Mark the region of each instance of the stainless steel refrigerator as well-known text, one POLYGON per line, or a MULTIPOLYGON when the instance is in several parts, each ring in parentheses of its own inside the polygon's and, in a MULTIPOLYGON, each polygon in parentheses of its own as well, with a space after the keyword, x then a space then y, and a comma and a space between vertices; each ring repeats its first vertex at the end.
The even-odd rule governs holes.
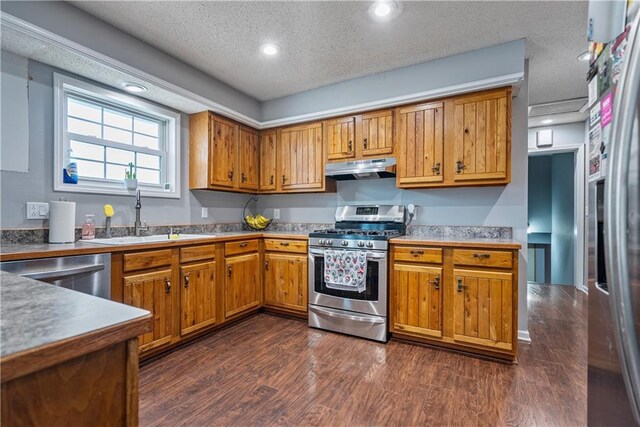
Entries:
POLYGON ((589 305, 588 374, 588 424, 595 426, 627 426, 640 425, 640 188, 639 120, 640 116, 640 36, 638 28, 640 16, 636 16, 628 36, 621 73, 614 97, 612 126, 606 155, 607 167, 603 178, 589 183, 589 305))

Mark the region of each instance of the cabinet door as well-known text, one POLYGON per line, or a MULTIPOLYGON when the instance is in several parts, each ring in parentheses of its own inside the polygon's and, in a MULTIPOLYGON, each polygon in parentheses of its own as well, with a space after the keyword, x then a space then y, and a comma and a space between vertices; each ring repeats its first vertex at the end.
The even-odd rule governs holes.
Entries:
POLYGON ((442 268, 431 267, 419 265, 401 264, 395 263, 393 267, 393 295, 395 306, 393 325, 394 330, 400 332, 408 332, 423 335, 429 337, 442 337, 442 268))
POLYGON ((225 270, 226 274, 225 287, 225 319, 242 312, 259 306, 261 302, 260 261, 260 257, 258 253, 225 258, 225 270))
POLYGON ((238 151, 240 176, 238 180, 238 187, 242 189, 253 190, 258 190, 259 184, 259 145, 258 132, 241 126, 239 129, 239 142, 238 151))
POLYGON ((442 103, 430 103, 396 109, 397 124, 396 131, 399 147, 397 170, 397 185, 401 187, 406 186, 410 187, 418 184, 439 183, 443 181, 444 125, 444 112, 442 103))
POLYGON ((369 156, 379 156, 394 153, 393 124, 393 110, 385 110, 371 113, 366 113, 362 115, 362 154, 364 157, 369 156))
POLYGON ((355 117, 348 117, 328 120, 323 123, 324 135, 324 143, 327 148, 327 156, 328 160, 338 160, 351 159, 355 157, 354 140, 355 142, 355 117))
POLYGON ((260 137, 260 170, 259 177, 260 183, 259 188, 263 191, 273 191, 277 189, 277 184, 276 179, 277 169, 276 160, 277 156, 276 133, 275 129, 270 131, 262 131, 260 137))
POLYGON ((318 122, 307 125, 280 129, 278 142, 280 150, 281 190, 316 190, 324 188, 324 170, 325 164, 322 137, 322 123, 318 122))
POLYGON ((145 351, 171 343, 173 336, 173 308, 172 304, 173 286, 171 282, 171 269, 161 270, 161 271, 132 275, 124 276, 124 303, 150 311, 153 317, 153 330, 139 337, 140 351, 145 351))
POLYGON ((236 171, 238 136, 238 125, 232 122, 215 116, 211 116, 211 120, 210 129, 211 133, 210 138, 211 143, 209 172, 211 185, 234 188, 237 178, 236 171))
POLYGON ((180 288, 181 300, 181 313, 180 332, 182 336, 209 326, 215 324, 216 320, 216 261, 184 266, 180 267, 180 275, 182 283, 180 288))
POLYGON ((453 177, 454 181, 491 180, 509 179, 509 159, 511 116, 511 101, 510 90, 491 91, 487 94, 473 95, 456 99, 453 103, 453 120, 451 132, 453 138, 454 156, 452 160, 455 173, 453 177))
POLYGON ((456 341, 507 350, 513 350, 513 321, 514 317, 513 308, 513 278, 512 273, 507 273, 479 270, 454 269, 454 280, 452 284, 454 297, 454 337, 456 341))
POLYGON ((265 304, 303 312, 307 312, 307 286, 308 282, 307 275, 307 255, 290 255, 275 253, 266 253, 265 258, 265 304))

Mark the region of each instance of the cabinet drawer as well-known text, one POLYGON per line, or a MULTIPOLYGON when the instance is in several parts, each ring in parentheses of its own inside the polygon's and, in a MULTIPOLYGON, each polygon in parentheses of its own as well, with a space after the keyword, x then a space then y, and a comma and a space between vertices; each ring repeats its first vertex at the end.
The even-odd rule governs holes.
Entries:
POLYGON ((411 261, 415 262, 438 263, 442 263, 442 249, 438 248, 412 247, 406 247, 395 247, 394 252, 394 257, 396 261, 411 261))
POLYGON ((217 246, 219 246, 215 244, 209 245, 203 245, 187 247, 180 249, 180 261, 181 263, 213 259, 215 258, 217 246))
POLYGON ((124 255, 124 271, 127 272, 152 268, 170 265, 171 263, 171 249, 166 249, 164 250, 160 250, 132 253, 128 253, 124 255))
POLYGON ((288 252, 297 253, 307 253, 307 241, 297 240, 271 239, 265 239, 265 250, 268 251, 288 252))
POLYGON ((228 256, 238 254, 254 252, 259 250, 259 242, 256 238, 252 240, 249 240, 230 242, 225 243, 225 256, 228 256))
POLYGON ((459 265, 481 266, 501 268, 512 268, 512 252, 508 251, 482 250, 483 249, 455 249, 453 257, 454 264, 459 265))

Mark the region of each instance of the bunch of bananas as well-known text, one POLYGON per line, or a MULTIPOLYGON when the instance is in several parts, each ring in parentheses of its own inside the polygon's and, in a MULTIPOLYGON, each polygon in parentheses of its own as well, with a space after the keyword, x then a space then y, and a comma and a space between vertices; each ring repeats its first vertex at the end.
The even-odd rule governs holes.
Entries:
POLYGON ((248 214, 245 218, 246 223, 251 227, 254 228, 258 229, 262 229, 269 225, 270 219, 267 218, 262 215, 259 214, 254 216, 248 214))

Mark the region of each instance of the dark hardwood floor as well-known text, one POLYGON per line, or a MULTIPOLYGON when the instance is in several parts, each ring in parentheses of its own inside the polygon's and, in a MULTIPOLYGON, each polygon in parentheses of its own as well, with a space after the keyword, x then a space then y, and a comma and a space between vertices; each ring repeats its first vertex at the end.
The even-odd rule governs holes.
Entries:
POLYGON ((140 375, 140 422, 141 426, 160 425, 223 425, 242 426, 265 425, 321 425, 325 426, 356 425, 530 425, 569 426, 586 425, 586 344, 587 304, 585 295, 568 286, 529 285, 529 328, 533 344, 520 343, 520 365, 509 366, 462 355, 392 341, 387 345, 307 328, 306 322, 261 314, 205 338, 142 367, 140 375))

